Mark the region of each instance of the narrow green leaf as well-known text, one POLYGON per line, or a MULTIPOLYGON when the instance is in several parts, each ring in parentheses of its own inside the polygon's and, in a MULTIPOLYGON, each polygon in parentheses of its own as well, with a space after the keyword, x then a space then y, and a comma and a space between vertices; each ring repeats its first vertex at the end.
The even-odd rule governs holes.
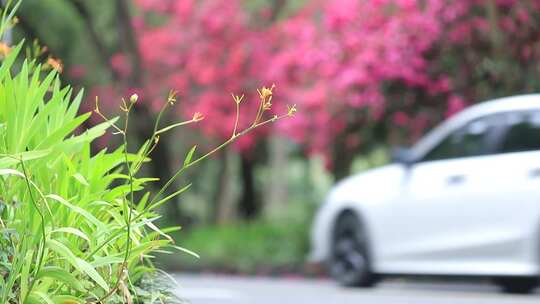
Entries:
POLYGON ((59 295, 53 297, 53 300, 55 304, 81 304, 87 302, 73 296, 67 295, 59 295))
POLYGON ((33 259, 34 251, 32 249, 27 251, 24 259, 24 263, 20 274, 20 287, 21 293, 20 291, 21 298, 24 298, 28 291, 29 286, 30 272, 30 268, 33 263, 33 259))
POLYGON ((82 259, 78 258, 76 258, 76 260, 78 264, 78 268, 85 273, 91 278, 101 287, 106 291, 110 289, 108 285, 105 281, 91 264, 82 259))
POLYGON ((171 245, 171 247, 176 249, 182 252, 186 253, 195 257, 199 259, 200 259, 200 256, 194 252, 185 248, 179 246, 173 245, 171 245))
POLYGON ((191 148, 191 149, 188 153, 184 161, 184 167, 188 166, 191 162, 193 156, 197 146, 196 145, 191 148))
POLYGON ((148 210, 150 211, 155 209, 159 207, 168 201, 184 192, 190 188, 192 184, 190 183, 181 189, 173 193, 157 202, 149 206, 148 210))
POLYGON ((85 186, 90 186, 88 182, 84 176, 79 173, 75 173, 73 176, 78 182, 85 186))
POLYGON ((82 273, 87 275, 93 280, 101 287, 108 292, 109 288, 106 282, 92 266, 92 265, 87 262, 86 261, 76 257, 74 253, 65 245, 55 240, 49 239, 46 243, 48 247, 59 255, 64 258, 73 266, 82 273))
POLYGON ((78 265, 77 262, 75 254, 66 246, 56 240, 52 239, 48 239, 46 242, 46 246, 56 253, 60 256, 67 260, 70 264, 77 268, 78 265))
POLYGON ((62 140, 78 127, 85 121, 90 117, 91 113, 86 113, 66 123, 52 133, 46 137, 42 139, 42 141, 38 144, 37 148, 43 147, 43 146, 47 147, 51 147, 56 143, 62 140))
POLYGON ((11 67, 16 59, 24 43, 22 40, 16 47, 12 49, 8 56, 3 60, 1 65, 0 68, 0 80, 3 80, 9 73, 9 69, 10 71, 11 67))
POLYGON ((19 176, 20 177, 25 178, 25 175, 19 171, 12 169, 0 169, 0 176, 11 175, 19 176))
POLYGON ((46 197, 55 200, 60 203, 64 205, 73 211, 83 216, 84 217, 89 221, 98 227, 103 228, 104 228, 105 225, 89 212, 86 210, 80 207, 73 205, 63 198, 57 195, 53 194, 46 195, 46 197))
POLYGON ((0 168, 4 168, 17 164, 19 164, 21 160, 26 162, 27 161, 41 158, 46 156, 51 153, 51 149, 48 149, 44 150, 40 150, 30 151, 19 153, 15 155, 7 156, 0 158, 0 168))
POLYGON ((147 220, 143 220, 146 224, 151 229, 167 239, 172 243, 175 241, 168 235, 161 230, 154 224, 153 225, 152 221, 147 220))
POLYGON ((38 302, 40 303, 51 304, 55 304, 53 300, 45 293, 41 291, 32 291, 29 296, 29 297, 33 299, 36 298, 43 300, 38 302))
POLYGON ((37 274, 36 279, 40 279, 48 277, 65 283, 70 287, 76 290, 80 291, 84 291, 84 287, 80 282, 74 275, 62 268, 54 266, 46 266, 37 274))
POLYGON ((124 260, 123 257, 112 257, 108 256, 110 257, 96 257, 92 263, 91 264, 92 266, 96 268, 110 265, 115 264, 119 264, 123 263, 124 260))
POLYGON ((90 238, 83 232, 78 229, 70 227, 62 227, 52 231, 52 233, 61 232, 72 234, 81 238, 89 242, 90 242, 90 238))
POLYGON ((82 100, 84 95, 84 89, 81 89, 74 99, 72 101, 67 111, 66 110, 66 115, 69 119, 73 119, 77 113, 77 110, 78 112, 82 100))
POLYGON ((24 304, 43 304, 38 297, 34 294, 31 294, 24 300, 24 304))
POLYGON ((149 198, 150 192, 146 192, 143 196, 139 201, 136 207, 136 210, 140 212, 141 211, 145 208, 149 198))

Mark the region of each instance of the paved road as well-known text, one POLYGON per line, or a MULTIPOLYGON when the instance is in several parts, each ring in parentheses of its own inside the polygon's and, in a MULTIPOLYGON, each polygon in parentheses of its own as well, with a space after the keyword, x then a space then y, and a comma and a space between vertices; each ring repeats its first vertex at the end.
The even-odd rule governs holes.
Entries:
POLYGON ((206 275, 198 275, 178 274, 174 276, 179 283, 178 294, 189 303, 196 304, 303 304, 314 304, 318 303, 331 304, 372 304, 489 304, 540 304, 540 291, 532 295, 509 295, 499 293, 496 287, 487 283, 461 282, 413 282, 396 279, 382 282, 376 289, 360 289, 340 288, 330 281, 324 280, 284 279, 237 277, 206 275))

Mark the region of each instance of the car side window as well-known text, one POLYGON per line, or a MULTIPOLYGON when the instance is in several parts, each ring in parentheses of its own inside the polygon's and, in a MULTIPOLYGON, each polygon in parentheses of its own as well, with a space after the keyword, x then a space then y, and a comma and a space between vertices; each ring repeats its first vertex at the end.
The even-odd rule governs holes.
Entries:
POLYGON ((487 153, 487 148, 490 131, 492 131, 492 117, 482 118, 473 121, 461 128, 455 131, 449 135, 434 148, 423 157, 422 161, 430 161, 450 159, 483 155, 487 153))
POLYGON ((508 113, 506 117, 507 127, 506 131, 501 140, 500 146, 497 152, 502 153, 522 152, 540 150, 540 112, 518 112, 514 113, 508 113))

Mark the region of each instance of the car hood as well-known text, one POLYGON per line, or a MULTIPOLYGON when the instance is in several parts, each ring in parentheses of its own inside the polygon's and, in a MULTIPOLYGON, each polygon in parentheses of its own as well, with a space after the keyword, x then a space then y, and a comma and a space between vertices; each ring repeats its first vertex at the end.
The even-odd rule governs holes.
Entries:
POLYGON ((403 164, 390 164, 385 166, 370 170, 359 174, 353 175, 336 184, 329 194, 327 201, 341 201, 373 203, 393 197, 399 192, 402 186, 407 170, 403 164))

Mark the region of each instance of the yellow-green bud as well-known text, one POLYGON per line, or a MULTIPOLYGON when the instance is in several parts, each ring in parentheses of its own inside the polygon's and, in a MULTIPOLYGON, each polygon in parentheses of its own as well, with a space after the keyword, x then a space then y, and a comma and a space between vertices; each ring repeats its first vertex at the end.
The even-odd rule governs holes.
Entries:
POLYGON ((132 96, 131 94, 130 101, 132 103, 136 103, 138 99, 139 98, 137 94, 133 94, 132 96))

